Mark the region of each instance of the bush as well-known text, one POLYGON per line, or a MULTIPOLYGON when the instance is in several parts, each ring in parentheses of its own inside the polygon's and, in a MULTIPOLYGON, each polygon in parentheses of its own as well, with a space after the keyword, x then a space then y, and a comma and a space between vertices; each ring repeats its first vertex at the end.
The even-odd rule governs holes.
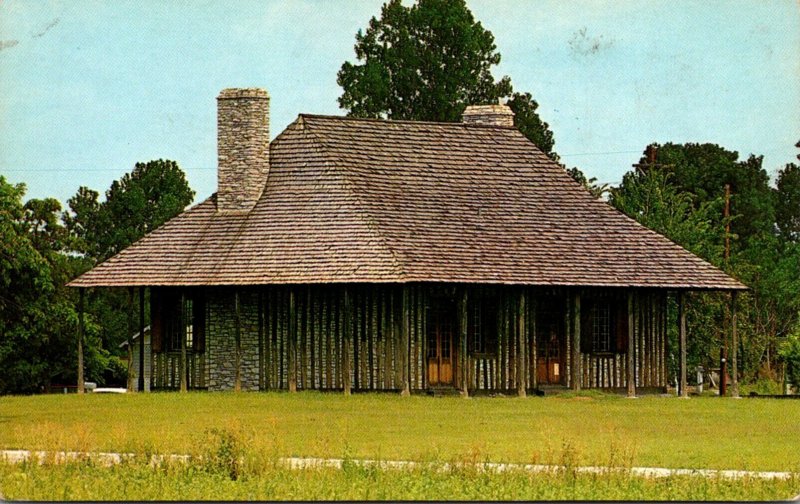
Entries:
POLYGON ((786 380, 792 384, 795 390, 800 389, 800 327, 797 327, 793 333, 789 335, 786 339, 780 346, 779 351, 779 355, 786 365, 786 380))

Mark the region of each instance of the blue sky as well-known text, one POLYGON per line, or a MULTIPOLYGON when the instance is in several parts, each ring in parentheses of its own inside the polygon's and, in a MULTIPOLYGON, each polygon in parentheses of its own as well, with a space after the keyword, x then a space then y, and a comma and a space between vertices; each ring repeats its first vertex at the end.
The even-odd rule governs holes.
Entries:
MULTIPOLYGON (((216 190, 216 95, 225 87, 266 87, 272 96, 271 135, 275 136, 301 112, 338 114, 336 73, 344 60, 354 60, 354 35, 374 15, 378 16, 383 0, 192 1, 68 1, 0 0, 0 173, 12 182, 26 182, 29 197, 55 196, 64 203, 83 184, 101 192, 138 162, 163 157, 179 161, 200 201, 216 190)), ((800 129, 800 8, 795 0, 745 1, 618 0, 613 1, 467 0, 474 16, 493 32, 503 62, 493 71, 496 77, 509 74, 516 90, 531 92, 540 105, 540 116, 551 125, 563 161, 604 182, 617 183, 649 142, 714 142, 741 154, 764 154, 764 166, 771 175, 796 156, 800 129)))

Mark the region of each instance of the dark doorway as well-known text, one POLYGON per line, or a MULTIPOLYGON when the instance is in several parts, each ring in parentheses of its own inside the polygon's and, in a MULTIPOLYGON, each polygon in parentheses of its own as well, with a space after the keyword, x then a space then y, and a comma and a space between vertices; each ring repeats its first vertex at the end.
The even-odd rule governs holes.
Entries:
POLYGON ((539 300, 537 312, 536 342, 537 360, 537 380, 540 385, 562 385, 566 383, 566 365, 565 311, 565 300, 554 297, 544 297, 539 300))
POLYGON ((427 368, 429 386, 453 386, 455 354, 456 318, 457 313, 455 301, 451 298, 443 297, 432 297, 428 313, 427 368))

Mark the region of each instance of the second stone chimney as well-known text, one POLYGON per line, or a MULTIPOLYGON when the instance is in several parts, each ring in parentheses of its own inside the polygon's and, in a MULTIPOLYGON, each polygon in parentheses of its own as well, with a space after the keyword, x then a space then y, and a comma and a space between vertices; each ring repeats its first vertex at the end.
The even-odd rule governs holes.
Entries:
POLYGON ((266 90, 257 88, 234 88, 222 90, 217 98, 218 152, 218 174, 217 211, 250 211, 261 196, 265 186, 269 170, 269 96, 266 90))
POLYGON ((497 104, 491 105, 475 105, 467 106, 462 116, 462 122, 466 124, 472 124, 514 127, 514 114, 508 106, 497 104))

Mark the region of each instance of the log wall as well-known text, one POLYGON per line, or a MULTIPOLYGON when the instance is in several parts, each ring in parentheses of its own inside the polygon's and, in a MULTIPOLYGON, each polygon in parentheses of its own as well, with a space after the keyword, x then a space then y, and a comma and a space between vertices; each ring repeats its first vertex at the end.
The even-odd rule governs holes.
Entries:
MULTIPOLYGON (((596 289, 512 287, 436 286, 418 285, 347 285, 251 287, 240 289, 241 311, 239 330, 242 348, 243 390, 289 390, 293 382, 298 390, 341 390, 346 387, 345 374, 349 359, 349 384, 353 391, 402 391, 406 380, 411 391, 427 391, 428 311, 441 295, 455 300, 458 308, 466 290, 467 305, 487 295, 497 302, 496 339, 491 353, 474 353, 473 341, 463 341, 461 326, 454 329, 453 386, 461 390, 465 380, 468 393, 520 393, 537 389, 537 368, 538 306, 547 301, 560 312, 564 342, 563 386, 571 386, 573 331, 577 317, 574 312, 576 292, 587 299, 602 292, 596 289), (346 317, 345 288, 348 293, 350 318, 346 317), (407 326, 407 339, 401 332, 407 326)), ((207 352, 190 352, 187 357, 189 388, 231 389, 234 320, 229 314, 233 301, 233 288, 203 289, 207 301, 207 352)), ((634 296, 634 360, 636 387, 664 387, 666 383, 666 294, 661 291, 637 291, 634 296)), ((621 388, 627 385, 626 352, 599 354, 579 351, 581 388, 621 388)), ((180 352, 154 353, 152 381, 153 388, 177 388, 180 369, 180 352)), ((457 325, 463 325, 460 307, 453 315, 457 325)))

